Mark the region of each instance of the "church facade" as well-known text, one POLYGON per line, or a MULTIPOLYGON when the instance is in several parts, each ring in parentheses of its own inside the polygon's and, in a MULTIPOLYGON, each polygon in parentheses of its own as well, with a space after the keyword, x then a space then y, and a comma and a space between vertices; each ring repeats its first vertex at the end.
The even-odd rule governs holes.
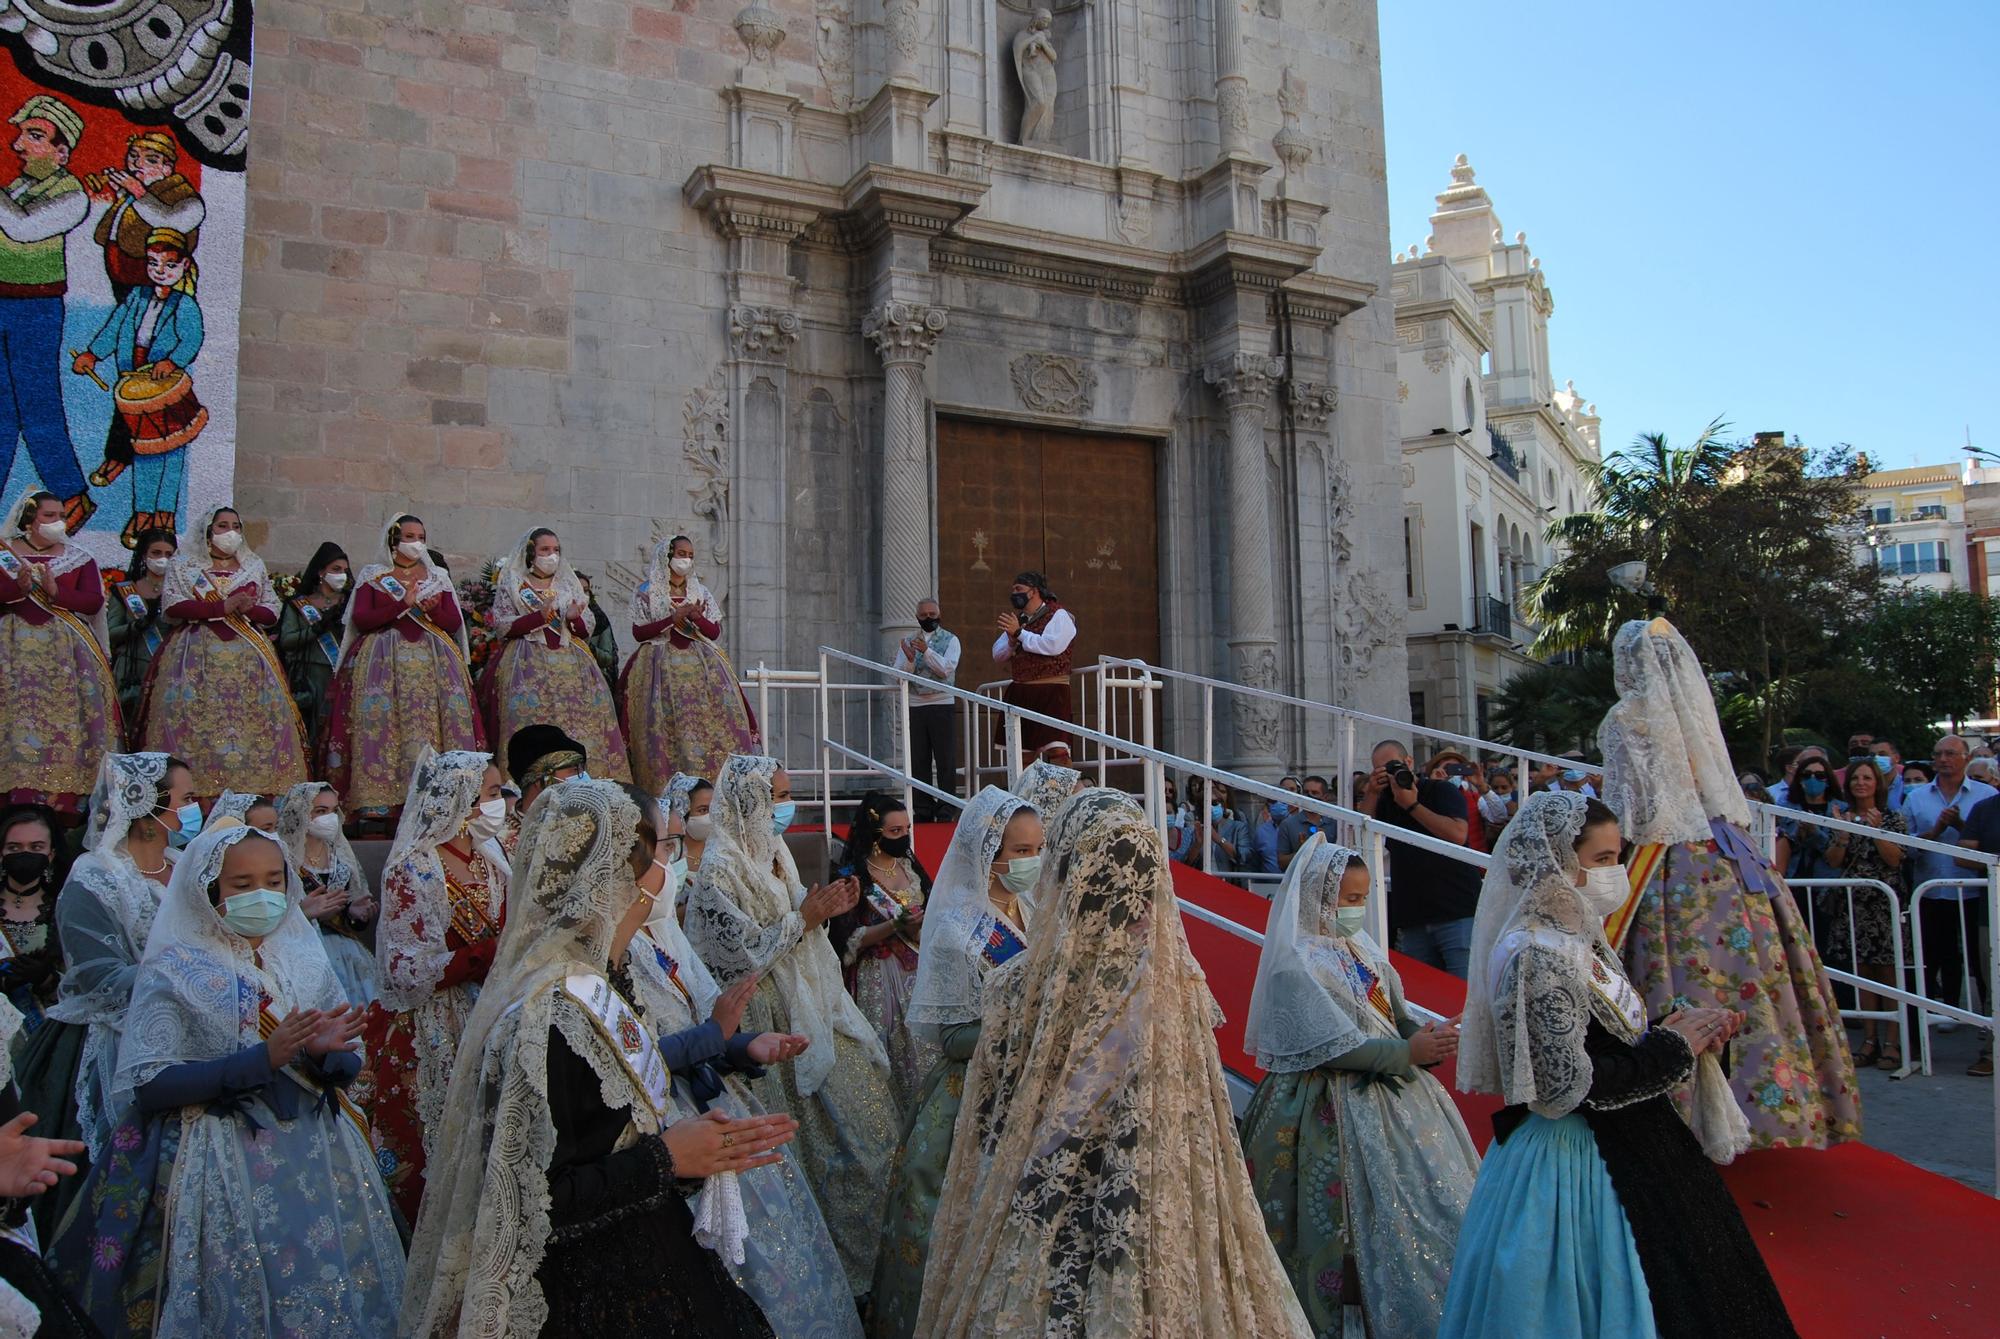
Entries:
MULTIPOLYGON (((970 650, 962 685, 990 677, 982 651, 1015 570, 1041 569, 1084 627, 1078 658, 1117 653, 1394 716, 1407 709, 1401 443, 1374 5, 1350 0, 1080 0, 1039 8, 1027 0, 676 0, 358 0, 260 10, 239 380, 238 502, 266 556, 288 562, 333 536, 366 562, 395 511, 416 511, 461 571, 538 523, 553 526, 619 622, 654 540, 685 531, 726 607, 726 640, 738 665, 805 666, 822 642, 885 658, 924 595, 938 594, 970 650)), ((1332 743, 1286 713, 1246 708, 1218 727, 1219 753, 1262 771, 1331 757, 1332 743)))

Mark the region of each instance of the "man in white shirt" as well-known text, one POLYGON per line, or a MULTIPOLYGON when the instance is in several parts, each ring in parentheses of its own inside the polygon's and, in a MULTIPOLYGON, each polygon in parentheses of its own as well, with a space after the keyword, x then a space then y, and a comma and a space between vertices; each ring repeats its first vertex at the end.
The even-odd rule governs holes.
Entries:
MULTIPOLYGON (((999 635, 992 648, 993 659, 1008 669, 1011 679, 1002 700, 1056 719, 1074 722, 1070 649, 1078 631, 1072 615, 1060 606, 1042 573, 1026 570, 1016 576, 1010 594, 1011 608, 998 616, 999 635)), ((1048 744, 1066 738, 1061 730, 1026 720, 1021 727, 1022 749, 1030 755, 1048 744)), ((996 720, 996 742, 1005 742, 1005 720, 996 720)))
MULTIPOLYGON (((915 778, 948 793, 957 793, 955 698, 938 690, 921 690, 912 684, 909 696, 910 755, 915 778)), ((915 609, 920 632, 899 642, 894 668, 946 686, 953 685, 962 652, 958 638, 941 626, 941 608, 936 598, 924 598, 915 609)), ((916 821, 937 821, 943 808, 941 802, 919 791, 913 797, 916 821)))

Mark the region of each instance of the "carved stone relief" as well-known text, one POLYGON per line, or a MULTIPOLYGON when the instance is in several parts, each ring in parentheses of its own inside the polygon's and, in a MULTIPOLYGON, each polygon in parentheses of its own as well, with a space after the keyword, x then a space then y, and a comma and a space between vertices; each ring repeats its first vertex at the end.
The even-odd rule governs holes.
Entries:
MULTIPOLYGON (((1266 700, 1235 694, 1233 701, 1236 737, 1242 747, 1252 754, 1273 754, 1277 751, 1280 722, 1278 704, 1266 700)), ((1265 644, 1235 648, 1235 679, 1238 684, 1268 691, 1279 689, 1279 669, 1275 647, 1265 644)))
POLYGON ((1084 360, 1061 355, 1036 353, 1020 355, 1011 362, 1010 371, 1016 393, 1024 407, 1037 412, 1083 417, 1093 410, 1098 378, 1093 367, 1084 360))
MULTIPOLYGON (((729 438, 730 410, 727 374, 719 367, 706 383, 691 390, 684 399, 684 456, 693 477, 688 490, 694 515, 709 522, 708 560, 715 569, 725 568, 730 560, 730 483, 729 438)), ((724 585, 712 582, 720 592, 724 585)))

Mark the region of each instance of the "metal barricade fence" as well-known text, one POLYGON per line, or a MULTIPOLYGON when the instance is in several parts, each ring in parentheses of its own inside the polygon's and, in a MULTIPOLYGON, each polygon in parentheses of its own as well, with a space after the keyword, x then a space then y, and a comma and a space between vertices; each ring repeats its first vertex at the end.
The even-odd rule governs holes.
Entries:
MULTIPOLYGON (((1814 943, 1818 943, 1817 898, 1809 894, 1845 889, 1848 969, 1840 969, 1826 962, 1822 953, 1822 965, 1831 979, 1851 985, 1858 991, 1888 999, 1882 985, 1907 987, 1911 979, 1905 974, 1904 941, 1904 908, 1896 891, 1883 881, 1870 878, 1801 878, 1786 881, 1795 894, 1802 890, 1809 895, 1798 898, 1814 943), (1858 920, 1854 894, 1863 888, 1878 893, 1887 901, 1893 952, 1890 964, 1865 964, 1860 961, 1858 920), (1862 968, 1871 965, 1890 967, 1891 979, 1887 984, 1862 975, 1862 968)), ((1909 1010, 1900 1004, 1880 1009, 1865 1009, 1858 993, 1855 1007, 1840 1009, 1842 1018, 1894 1022, 1900 1034, 1897 1054, 1903 1059, 1896 1077, 1907 1077, 1917 1060, 1911 1045, 1909 1010)), ((1921 984, 1921 970, 1915 979, 1921 984)))
MULTIPOLYGON (((1932 1075, 1932 1028, 1945 1020, 1984 1027, 1990 1045, 1996 1019, 1993 994, 1995 956, 1988 957, 1983 1016, 1971 1008, 1969 1000, 1975 981, 1972 956, 1975 951, 1965 913, 1972 898, 1938 898, 1934 896, 1952 888, 1983 890, 1988 880, 1974 877, 1936 878, 1919 883, 1912 893, 1909 912, 1909 925, 1915 974, 1920 994, 1928 988, 1926 943, 1921 908, 1926 897, 1951 901, 1956 909, 1961 987, 1960 1001, 1928 1001, 1918 1010, 1923 1074, 1932 1075)), ((1988 951, 1993 953, 1992 910, 1989 906, 1988 951)), ((1996 1080, 1996 1091, 2000 1091, 2000 1080, 1996 1080)))

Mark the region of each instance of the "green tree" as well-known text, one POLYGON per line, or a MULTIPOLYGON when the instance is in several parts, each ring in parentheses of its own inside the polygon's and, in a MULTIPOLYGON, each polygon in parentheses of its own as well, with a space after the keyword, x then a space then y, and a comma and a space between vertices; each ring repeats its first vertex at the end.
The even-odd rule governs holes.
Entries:
POLYGON ((1508 680, 1494 700, 1492 724, 1496 740, 1541 752, 1561 753, 1571 749, 1594 751, 1597 728, 1617 698, 1609 655, 1601 651, 1589 653, 1572 662, 1539 665, 1508 680))
POLYGON ((1864 653, 1871 667, 1913 699, 1929 722, 1950 721, 1955 728, 1960 720, 1982 714, 1993 705, 1996 674, 1996 648, 2000 646, 2000 603, 1976 592, 1915 590, 1883 601, 1869 620, 1864 653))
POLYGON ((1646 597, 1612 587, 1606 572, 1621 561, 1644 560, 1650 583, 1721 689, 1721 705, 1738 755, 1762 766, 1804 697, 1804 675, 1839 660, 1839 648, 1862 624, 1881 591, 1880 574, 1855 564, 1843 532, 1857 514, 1864 464, 1845 446, 1814 453, 1771 436, 1729 445, 1714 422, 1687 448, 1672 448, 1660 434, 1647 434, 1604 463, 1597 477, 1597 510, 1563 518, 1550 527, 1549 540, 1563 554, 1529 592, 1530 612, 1543 627, 1533 650, 1540 655, 1606 645, 1619 622, 1646 613, 1646 597))

